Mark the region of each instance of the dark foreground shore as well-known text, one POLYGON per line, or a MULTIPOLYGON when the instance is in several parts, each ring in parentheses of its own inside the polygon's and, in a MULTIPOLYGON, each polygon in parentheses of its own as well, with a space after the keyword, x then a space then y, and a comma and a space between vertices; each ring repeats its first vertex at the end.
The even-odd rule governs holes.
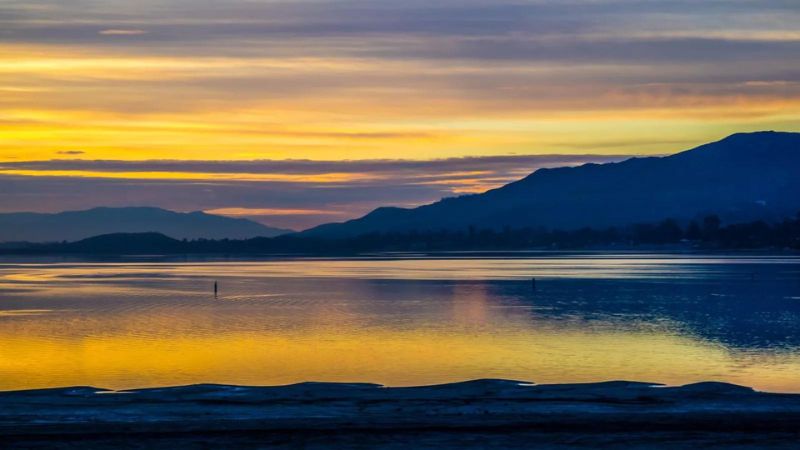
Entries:
POLYGON ((277 387, 250 387, 207 385, 125 391, 109 391, 88 387, 9 392, 0 392, 0 448, 163 449, 206 448, 246 449, 269 448, 410 448, 465 449, 502 448, 672 448, 800 449, 800 395, 759 393, 745 387, 719 383, 702 383, 673 388, 646 383, 614 382, 588 384, 536 385, 506 380, 479 380, 427 387, 389 388, 371 384, 307 383, 277 387))

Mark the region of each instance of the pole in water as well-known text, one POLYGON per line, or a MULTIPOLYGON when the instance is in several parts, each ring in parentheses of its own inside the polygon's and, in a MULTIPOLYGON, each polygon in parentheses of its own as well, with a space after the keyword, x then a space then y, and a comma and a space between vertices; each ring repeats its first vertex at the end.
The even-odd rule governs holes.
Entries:
POLYGON ((218 284, 216 280, 214 283, 214 297, 217 298, 218 292, 218 284))
POLYGON ((531 285, 533 291, 534 289, 534 292, 537 288, 536 282, 536 278, 531 278, 531 285))

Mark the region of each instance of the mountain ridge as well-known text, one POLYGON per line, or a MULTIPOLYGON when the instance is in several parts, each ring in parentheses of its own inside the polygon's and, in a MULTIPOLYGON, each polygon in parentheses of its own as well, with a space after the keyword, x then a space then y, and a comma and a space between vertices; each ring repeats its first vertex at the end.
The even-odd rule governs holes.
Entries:
POLYGON ((651 222, 668 217, 687 220, 711 213, 719 214, 730 221, 744 221, 756 218, 777 219, 794 213, 800 205, 796 194, 800 189, 800 133, 763 131, 751 133, 737 133, 720 140, 664 157, 636 157, 620 162, 540 169, 519 180, 483 193, 447 198, 411 209, 391 207, 379 208, 360 218, 341 223, 326 224, 303 231, 303 235, 327 237, 347 237, 365 233, 466 228, 470 226, 485 228, 519 227, 523 226, 573 229, 588 226, 596 227, 628 225, 638 222, 651 222))
POLYGON ((225 217, 198 211, 183 213, 155 207, 136 206, 134 207, 97 207, 84 210, 66 211, 55 213, 20 212, 16 213, 0 213, 0 242, 26 241, 33 242, 75 241, 99 235, 115 233, 133 233, 156 232, 178 239, 196 239, 200 238, 215 239, 241 239, 264 236, 271 237, 292 232, 292 231, 267 226, 247 219, 225 217))

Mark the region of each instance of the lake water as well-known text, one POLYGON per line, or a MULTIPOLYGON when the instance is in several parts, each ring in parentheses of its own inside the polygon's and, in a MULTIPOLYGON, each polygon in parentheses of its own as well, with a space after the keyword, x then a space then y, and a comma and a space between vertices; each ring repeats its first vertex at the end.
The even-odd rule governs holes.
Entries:
POLYGON ((800 257, 760 256, 601 254, 524 254, 508 256, 467 256, 342 259, 246 260, 164 260, 159 258, 104 261, 0 259, 0 390, 76 385, 121 388, 207 383, 270 385, 307 381, 358 381, 397 385, 418 385, 481 378, 511 378, 541 383, 584 382, 618 379, 680 384, 704 380, 728 381, 769 391, 800 392, 800 257), (212 292, 215 279, 221 287, 217 299, 212 292), (532 288, 530 278, 537 277, 537 289, 532 288))

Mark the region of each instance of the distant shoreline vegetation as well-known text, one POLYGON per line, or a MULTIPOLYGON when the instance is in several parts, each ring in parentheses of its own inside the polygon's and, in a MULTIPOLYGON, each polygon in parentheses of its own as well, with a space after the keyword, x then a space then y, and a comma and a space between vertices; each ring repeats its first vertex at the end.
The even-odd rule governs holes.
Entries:
POLYGON ((312 255, 402 251, 427 251, 581 249, 604 249, 664 246, 692 249, 781 249, 800 250, 800 211, 796 217, 773 223, 758 221, 725 225, 715 214, 683 225, 676 220, 668 219, 655 223, 597 229, 587 227, 574 230, 550 230, 542 228, 523 228, 483 229, 472 227, 454 230, 367 233, 354 238, 328 238, 293 235, 235 240, 228 239, 212 240, 207 239, 177 240, 159 233, 119 233, 102 235, 74 242, 48 243, 0 243, 0 254, 261 254, 301 254, 312 255))

